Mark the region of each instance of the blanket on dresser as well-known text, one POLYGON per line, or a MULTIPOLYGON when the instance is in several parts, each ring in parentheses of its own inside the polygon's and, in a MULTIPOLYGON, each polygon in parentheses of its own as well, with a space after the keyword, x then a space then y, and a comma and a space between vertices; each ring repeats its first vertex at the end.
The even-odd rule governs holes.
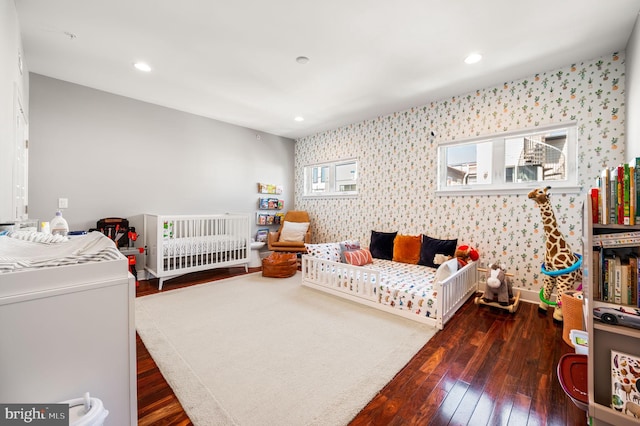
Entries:
POLYGON ((68 239, 37 232, 24 232, 16 231, 0 237, 0 272, 9 272, 28 269, 67 265, 108 260, 121 259, 123 255, 119 252, 113 241, 100 232, 92 232, 83 236, 68 239))

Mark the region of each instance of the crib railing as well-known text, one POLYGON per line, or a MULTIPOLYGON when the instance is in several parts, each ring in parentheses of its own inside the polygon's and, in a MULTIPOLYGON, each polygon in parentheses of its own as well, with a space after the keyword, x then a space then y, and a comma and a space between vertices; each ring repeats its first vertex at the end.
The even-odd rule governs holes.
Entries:
POLYGON ((302 257, 302 279, 320 286, 334 290, 334 291, 378 302, 378 293, 376 290, 376 283, 380 283, 380 275, 379 271, 372 270, 365 267, 329 261, 315 257, 304 255, 302 257))
POLYGON ((160 217, 162 224, 162 243, 166 248, 173 247, 169 250, 163 251, 163 271, 170 271, 219 263, 248 258, 250 247, 248 240, 249 230, 246 216, 223 215, 207 216, 164 216, 160 217))
POLYGON ((436 317, 430 318, 416 315, 406 310, 397 309, 380 303, 379 298, 380 272, 361 266, 354 266, 338 262, 329 261, 306 255, 302 255, 302 283, 332 294, 358 302, 398 315, 433 325, 440 329, 452 318, 455 313, 477 289, 477 266, 476 262, 470 262, 447 279, 435 284, 436 295, 436 317))
POLYGON ((441 329, 451 318, 460 307, 464 304, 471 294, 477 291, 478 275, 476 262, 470 262, 462 268, 456 273, 437 284, 438 290, 437 300, 439 313, 437 317, 438 324, 441 329))

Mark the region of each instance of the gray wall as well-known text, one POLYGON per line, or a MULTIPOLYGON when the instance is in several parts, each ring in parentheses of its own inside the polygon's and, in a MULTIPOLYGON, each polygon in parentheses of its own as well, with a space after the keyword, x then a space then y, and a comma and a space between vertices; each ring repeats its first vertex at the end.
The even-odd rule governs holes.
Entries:
POLYGON ((640 156, 640 120, 634 119, 640 115, 640 14, 636 20, 635 26, 627 44, 626 51, 626 99, 627 117, 635 117, 626 121, 627 144, 626 159, 630 163, 636 157, 640 156))
POLYGON ((106 217, 125 217, 142 233, 142 213, 168 214, 255 213, 258 199, 257 182, 264 182, 284 185, 285 209, 293 208, 294 140, 276 136, 69 83, 32 73, 30 77, 30 105, 29 218, 48 221, 54 216, 60 198, 68 198, 70 207, 62 212, 73 231, 95 227, 96 220, 106 217))

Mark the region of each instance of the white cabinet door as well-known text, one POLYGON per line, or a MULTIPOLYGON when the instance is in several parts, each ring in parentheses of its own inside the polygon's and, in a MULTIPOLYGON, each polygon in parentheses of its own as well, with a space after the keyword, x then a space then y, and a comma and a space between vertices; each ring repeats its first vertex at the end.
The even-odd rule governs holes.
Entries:
POLYGON ((20 97, 17 90, 15 90, 15 109, 14 107, 15 115, 14 127, 15 133, 15 155, 13 171, 13 210, 14 220, 26 220, 28 217, 28 128, 26 118, 20 97))

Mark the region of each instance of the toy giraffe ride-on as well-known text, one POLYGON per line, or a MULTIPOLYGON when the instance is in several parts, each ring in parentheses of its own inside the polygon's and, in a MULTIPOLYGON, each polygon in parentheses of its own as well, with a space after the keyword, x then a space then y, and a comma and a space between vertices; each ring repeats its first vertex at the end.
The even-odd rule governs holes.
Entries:
POLYGON ((580 268, 582 258, 573 252, 560 231, 550 202, 550 195, 548 191, 550 187, 534 189, 528 194, 528 198, 532 199, 538 204, 542 218, 546 240, 544 263, 541 269, 544 276, 544 284, 540 296, 539 310, 546 312, 554 285, 557 290, 557 304, 553 316, 554 320, 563 321, 561 303, 561 297, 564 292, 573 290, 575 284, 582 282, 582 272, 580 268))

